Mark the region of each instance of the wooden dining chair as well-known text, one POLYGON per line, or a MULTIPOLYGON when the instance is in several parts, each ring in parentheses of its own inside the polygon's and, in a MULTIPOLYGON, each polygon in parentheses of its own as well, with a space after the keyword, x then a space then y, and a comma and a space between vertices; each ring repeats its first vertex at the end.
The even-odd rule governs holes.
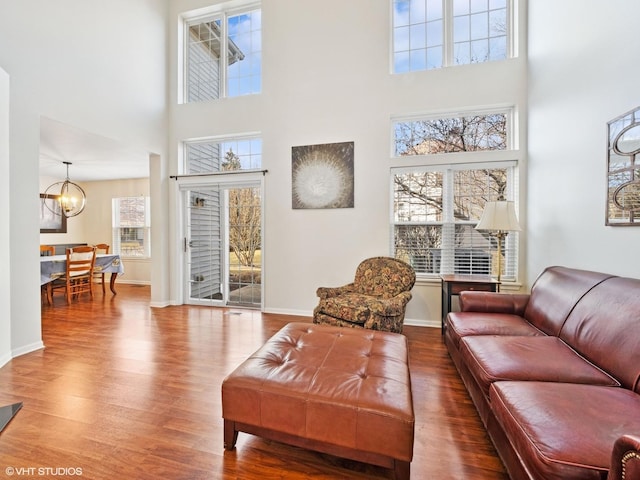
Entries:
MULTIPOLYGON (((99 280, 102 286, 102 291, 104 295, 106 293, 105 284, 105 275, 100 266, 95 266, 94 271, 93 278, 99 280)), ((96 254, 108 254, 110 247, 108 243, 95 244, 96 254)))
MULTIPOLYGON (((55 255, 55 247, 52 245, 40 245, 40 256, 51 256, 55 255)), ((47 290, 47 284, 41 286, 41 303, 46 299, 48 304, 50 301, 47 290)))
POLYGON ((51 245, 40 245, 40 256, 51 256, 55 255, 55 246, 51 245))
POLYGON ((64 290, 68 305, 72 299, 77 298, 80 294, 88 292, 93 299, 93 274, 95 262, 96 248, 93 246, 79 246, 66 249, 66 269, 64 275, 47 284, 48 286, 48 297, 52 299, 54 290, 64 290))

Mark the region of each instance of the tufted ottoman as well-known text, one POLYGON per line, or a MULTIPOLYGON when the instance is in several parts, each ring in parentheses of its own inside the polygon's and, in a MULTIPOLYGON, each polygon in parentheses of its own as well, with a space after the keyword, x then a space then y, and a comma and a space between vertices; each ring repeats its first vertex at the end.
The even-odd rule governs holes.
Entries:
POLYGON ((303 323, 290 323, 279 331, 222 382, 222 410, 224 421, 224 445, 227 450, 234 449, 238 432, 245 432, 289 444, 392 469, 396 479, 409 479, 410 465, 413 456, 414 416, 406 337, 395 333, 303 323))

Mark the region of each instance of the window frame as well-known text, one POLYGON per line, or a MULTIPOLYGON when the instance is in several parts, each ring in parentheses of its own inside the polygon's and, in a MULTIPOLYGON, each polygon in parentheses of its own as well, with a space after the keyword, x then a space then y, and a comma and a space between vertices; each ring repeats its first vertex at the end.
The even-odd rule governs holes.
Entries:
POLYGON ((150 206, 151 204, 149 196, 141 195, 143 196, 130 196, 112 197, 112 253, 119 254, 122 258, 131 259, 149 259, 151 256, 151 221, 150 206), (144 214, 144 226, 124 227, 120 225, 120 215, 121 217, 120 203, 122 199, 127 199, 130 198, 144 198, 144 203, 145 207, 144 214), (122 233, 121 232, 123 228, 139 228, 143 229, 143 239, 144 255, 130 255, 122 251, 121 244, 122 233))
MULTIPOLYGON (((512 105, 498 105, 491 107, 483 107, 471 109, 450 110, 425 113, 419 113, 410 115, 392 116, 390 124, 390 156, 395 163, 402 163, 410 159, 416 159, 421 163, 428 163, 440 157, 445 156, 455 162, 454 158, 459 155, 498 156, 498 159, 507 159, 510 155, 502 155, 517 150, 519 145, 516 133, 516 108, 512 105), (504 113, 506 124, 506 144, 504 149, 494 150, 461 151, 432 153, 409 155, 396 155, 396 125, 404 123, 468 117, 472 116, 495 115, 504 113)), ((469 163, 469 158, 461 161, 469 163)))
MULTIPOLYGON (((221 4, 180 14, 179 35, 180 42, 178 59, 180 72, 178 86, 178 104, 196 103, 258 94, 262 93, 262 49, 260 64, 260 91, 229 96, 228 75, 228 41, 221 41, 220 50, 220 58, 224 59, 220 69, 219 88, 218 97, 204 100, 189 100, 189 30, 192 25, 214 20, 221 19, 221 39, 228 40, 228 18, 259 10, 262 14, 262 1, 243 1, 233 0, 221 4)), ((262 40, 262 24, 261 22, 260 35, 262 40)))
MULTIPOLYGON (((182 141, 181 152, 181 169, 183 173, 187 175, 208 174, 224 174, 229 172, 222 169, 198 172, 193 172, 190 168, 189 147, 193 145, 212 144, 225 145, 223 144, 234 143, 238 144, 242 142, 246 142, 251 143, 255 141, 259 141, 260 148, 258 152, 251 151, 249 157, 255 157, 260 159, 260 165, 249 168, 242 168, 237 170, 240 172, 246 172, 259 171, 262 169, 263 145, 263 139, 260 132, 250 132, 242 134, 213 136, 182 141)), ((224 157, 224 152, 220 151, 220 167, 224 157)), ((234 152, 238 154, 241 152, 234 152)))
MULTIPOLYGON (((519 211, 520 156, 517 133, 516 110, 513 105, 496 105, 484 108, 441 111, 434 111, 426 113, 401 116, 392 116, 390 120, 390 157, 391 161, 389 181, 389 214, 390 228, 389 235, 390 255, 396 257, 396 225, 408 224, 395 221, 395 174, 402 173, 428 171, 453 171, 463 169, 510 168, 505 194, 507 200, 515 201, 516 211, 519 211), (396 123, 403 122, 427 121, 431 120, 495 114, 498 113, 505 114, 506 126, 506 149, 477 151, 463 151, 407 155, 396 156, 396 123)), ((520 266, 520 236, 516 231, 507 235, 503 248, 507 249, 512 268, 508 272, 506 261, 503 267, 502 282, 518 282, 520 266)), ((442 183, 443 190, 448 187, 451 191, 443 192, 443 201, 442 222, 413 222, 413 224, 436 225, 453 225, 453 231, 457 225, 467 224, 475 226, 481 218, 470 221, 454 221, 453 216, 453 193, 452 178, 443 178, 442 183)), ((441 273, 433 273, 417 272, 417 278, 434 279, 443 273, 455 273, 446 271, 441 273)), ((455 256, 451 253, 451 258, 455 268, 455 256)), ((447 247, 453 252, 455 243, 447 247)))
MULTIPOLYGON (((397 258, 396 245, 396 226, 421 226, 430 227, 435 226, 441 228, 441 240, 439 264, 440 268, 438 272, 424 272, 416 271, 418 278, 436 278, 443 274, 458 274, 455 270, 457 258, 455 252, 461 248, 457 243, 456 229, 465 226, 475 228, 481 217, 470 220, 455 220, 453 210, 455 194, 454 181, 455 172, 465 170, 507 169, 506 199, 514 201, 518 211, 518 160, 504 160, 492 162, 469 161, 465 163, 436 164, 412 166, 395 166, 390 169, 390 251, 392 257, 397 258), (426 172, 438 172, 442 174, 442 211, 440 220, 402 221, 396 220, 395 195, 395 176, 404 173, 423 173, 426 172)), ((519 266, 518 232, 510 232, 502 245, 505 252, 502 275, 502 281, 517 281, 519 266)), ((490 239, 490 255, 496 247, 494 240, 490 239)), ((471 250, 481 247, 471 243, 467 248, 471 250)), ((478 235, 486 236, 478 231, 478 235)), ((495 264, 489 263, 492 268, 495 264)))
MULTIPOLYGON (((429 67, 429 63, 426 59, 424 68, 409 69, 405 71, 396 71, 396 0, 390 0, 390 70, 392 74, 397 75, 434 70, 451 67, 508 60, 517 56, 516 39, 516 4, 519 0, 506 0, 506 34, 505 57, 497 59, 488 59, 481 62, 455 63, 455 45, 462 42, 456 42, 454 25, 456 17, 454 11, 453 0, 442 0, 442 22, 441 49, 442 63, 438 66, 429 67)), ((407 26, 424 25, 425 31, 428 23, 426 17, 424 22, 415 23, 407 26)), ((419 50, 410 48, 406 51, 410 56, 412 51, 419 50)), ((425 43, 425 49, 429 47, 425 43)), ((487 37, 488 41, 492 37, 487 37)))

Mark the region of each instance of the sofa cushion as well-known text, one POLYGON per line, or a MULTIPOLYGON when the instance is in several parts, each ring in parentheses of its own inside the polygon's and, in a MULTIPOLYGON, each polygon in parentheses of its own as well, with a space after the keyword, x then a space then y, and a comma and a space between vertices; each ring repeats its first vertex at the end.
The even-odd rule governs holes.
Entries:
POLYGON ((538 336, 543 334, 520 316, 509 314, 501 314, 474 312, 452 312, 448 314, 446 321, 446 331, 456 348, 460 347, 460 339, 467 336, 482 335, 487 335, 538 336))
POLYGON ((509 380, 564 382, 611 386, 620 386, 619 382, 586 360, 556 337, 548 336, 524 337, 496 336, 467 336, 460 341, 460 352, 464 362, 485 395, 489 396, 489 387, 494 381, 509 380))
POLYGON ((494 382, 490 388, 490 399, 495 416, 510 442, 519 453, 519 457, 532 478, 551 480, 597 479, 604 478, 609 467, 612 447, 617 438, 627 433, 640 431, 640 395, 622 388, 566 383, 538 382, 507 382, 494 382))
POLYGON ((556 266, 546 268, 536 280, 531 290, 531 295, 525 311, 525 318, 535 326, 547 334, 557 336, 576 303, 596 285, 613 275, 556 266))
POLYGON ((592 289, 575 307, 566 322, 559 336, 586 358, 619 379, 624 387, 640 393, 640 337, 637 332, 640 325, 640 279, 616 277, 607 280, 592 289))

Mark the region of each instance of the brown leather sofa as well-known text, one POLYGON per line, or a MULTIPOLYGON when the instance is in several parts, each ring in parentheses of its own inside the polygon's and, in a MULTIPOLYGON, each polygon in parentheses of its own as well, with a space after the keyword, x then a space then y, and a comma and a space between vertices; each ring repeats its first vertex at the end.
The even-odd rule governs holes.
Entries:
POLYGON ((513 479, 572 480, 576 479, 613 480, 640 478, 640 352, 640 280, 563 267, 548 267, 536 280, 529 294, 509 294, 482 292, 463 292, 460 296, 461 311, 449 313, 445 322, 444 341, 502 461, 513 479))

